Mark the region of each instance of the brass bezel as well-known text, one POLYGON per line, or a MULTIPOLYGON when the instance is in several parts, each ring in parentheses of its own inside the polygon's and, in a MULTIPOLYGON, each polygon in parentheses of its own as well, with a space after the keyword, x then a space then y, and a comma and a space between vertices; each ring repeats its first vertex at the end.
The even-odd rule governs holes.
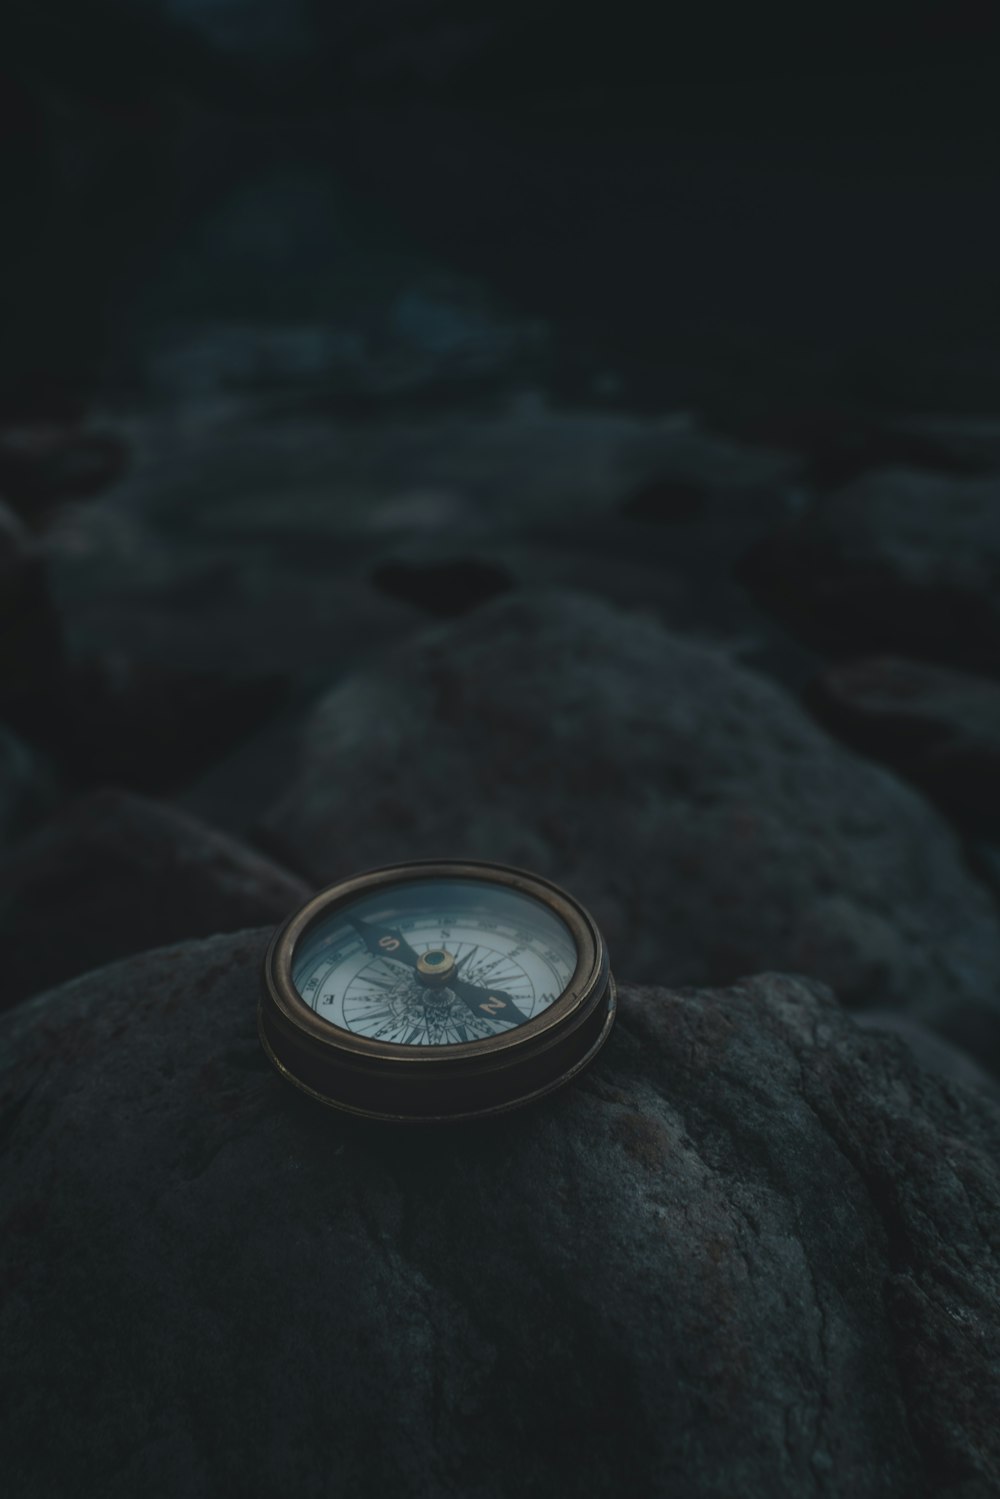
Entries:
POLYGON ((266 952, 257 1025, 265 1052, 281 1074, 307 1094, 335 1108, 380 1119, 430 1122, 499 1113, 546 1093, 578 1072, 602 1046, 613 1024, 616 1003, 605 944, 591 915, 560 887, 542 877, 510 866, 471 860, 428 860, 378 867, 322 889, 277 929, 266 952), (295 949, 305 932, 320 918, 363 893, 422 878, 478 880, 524 893, 546 904, 568 927, 577 946, 577 966, 561 996, 544 1012, 509 1033, 451 1045, 413 1047, 356 1035, 321 1019, 299 995, 291 979, 295 949), (465 1107, 478 1090, 483 1106, 465 1107))

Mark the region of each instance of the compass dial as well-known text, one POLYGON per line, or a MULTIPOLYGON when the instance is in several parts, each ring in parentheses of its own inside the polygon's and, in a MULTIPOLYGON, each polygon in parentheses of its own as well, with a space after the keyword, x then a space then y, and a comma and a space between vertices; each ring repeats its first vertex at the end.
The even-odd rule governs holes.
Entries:
POLYGON ((282 1077, 319 1102, 367 1118, 400 1123, 438 1123, 478 1118, 530 1103, 574 1078, 595 1057, 609 1036, 616 1012, 616 992, 605 944, 592 917, 573 897, 539 875, 485 862, 436 860, 365 871, 318 892, 276 930, 264 958, 257 1026, 264 1052, 282 1077))
POLYGON ((569 927, 543 903, 521 892, 474 881, 423 879, 373 893, 348 903, 317 921, 299 943, 291 970, 297 992, 319 1018, 340 1029, 381 1042, 417 1047, 458 1045, 508 1033, 547 1010, 565 990, 576 968, 579 952, 569 927))

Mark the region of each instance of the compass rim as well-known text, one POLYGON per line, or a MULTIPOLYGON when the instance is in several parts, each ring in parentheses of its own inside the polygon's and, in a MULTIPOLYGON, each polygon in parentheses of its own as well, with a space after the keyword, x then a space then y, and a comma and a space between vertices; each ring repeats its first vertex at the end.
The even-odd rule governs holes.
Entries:
POLYGON ((403 1066, 441 1064, 458 1067, 472 1059, 510 1047, 531 1046, 549 1030, 561 1029, 577 1010, 588 1010, 607 967, 607 952, 596 922, 584 906, 556 883, 522 868, 481 860, 416 860, 377 866, 322 888, 278 926, 265 953, 263 968, 264 995, 287 1026, 307 1035, 317 1047, 349 1052, 361 1059, 403 1066), (534 897, 563 920, 576 944, 577 960, 573 973, 556 1000, 541 1013, 508 1031, 467 1042, 415 1046, 399 1042, 373 1040, 323 1019, 306 1002, 291 979, 296 946, 316 922, 363 892, 416 879, 477 879, 486 884, 499 884, 534 897))
MULTIPOLYGON (((478 1108, 428 1113, 363 1107, 312 1086, 288 1067, 272 1046, 266 1031, 263 1000, 257 1005, 258 1036, 265 1054, 280 1076, 302 1094, 339 1113, 375 1122, 409 1125, 430 1125, 470 1122, 512 1112, 547 1096, 572 1081, 588 1067, 608 1041, 617 1017, 617 986, 611 972, 602 997, 607 1001, 600 1030, 585 1052, 567 1067, 561 1068, 541 1084, 478 1108)), ((385 1086, 389 1080, 383 1075, 379 1080, 379 1086, 385 1086)))

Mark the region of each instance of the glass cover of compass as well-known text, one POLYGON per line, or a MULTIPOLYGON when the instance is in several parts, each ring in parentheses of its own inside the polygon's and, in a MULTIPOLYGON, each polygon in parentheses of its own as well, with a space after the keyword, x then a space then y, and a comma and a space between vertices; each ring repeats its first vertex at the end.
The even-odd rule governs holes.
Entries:
POLYGON ((603 940, 592 918, 573 898, 541 877, 492 864, 434 861, 372 871, 323 890, 277 930, 265 960, 259 1027, 263 1048, 283 1076, 326 1104, 385 1119, 444 1120, 498 1112, 529 1101, 569 1080, 596 1055, 614 1023, 615 993, 603 940))

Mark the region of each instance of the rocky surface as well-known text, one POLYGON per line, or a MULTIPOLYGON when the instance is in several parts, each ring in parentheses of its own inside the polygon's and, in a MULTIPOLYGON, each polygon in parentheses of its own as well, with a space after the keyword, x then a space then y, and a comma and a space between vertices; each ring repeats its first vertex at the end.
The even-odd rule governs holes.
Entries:
POLYGON ((179 940, 233 931, 283 919, 309 896, 305 884, 239 842, 166 805, 116 790, 105 790, 78 800, 0 860, 0 938, 6 955, 0 1008, 125 955, 179 940))
POLYGON ((807 696, 813 712, 834 732, 862 752, 890 763, 947 811, 979 832, 1000 830, 1000 683, 993 679, 902 658, 874 657, 837 665, 818 675, 807 696))
POLYGON ((536 869, 564 884, 595 911, 620 969, 643 981, 667 971, 679 983, 724 982, 771 965, 821 977, 849 1003, 892 1005, 995 1057, 1000 1049, 1000 930, 992 901, 965 868, 952 835, 936 812, 887 773, 838 747, 779 689, 718 651, 669 634, 651 620, 568 595, 502 598, 457 624, 427 632, 334 690, 320 705, 306 731, 298 773, 266 822, 269 847, 315 882, 343 877, 365 866, 423 857, 480 857, 536 869))
POLYGON ((18 1499, 84 1492, 108 1496, 270 1495, 292 1483, 302 1496, 633 1494, 693 1496, 981 1496, 1000 1486, 996 1349, 1000 1336, 998 1112, 970 1092, 922 1072, 899 1041, 858 1029, 824 989, 774 974, 710 992, 623 988, 619 1024, 597 1064, 575 1083, 531 1109, 476 1126, 411 1130, 363 1126, 301 1098, 265 1063, 254 1030, 258 969, 268 934, 260 931, 183 945, 131 958, 21 1006, 0 1024, 7 1148, 2 1190, 2 1462, 18 1499))
POLYGON ((998 477, 967 478, 900 467, 879 468, 811 505, 751 551, 744 571, 757 592, 802 633, 839 653, 886 651, 996 671, 1000 666, 1000 485, 998 477))

